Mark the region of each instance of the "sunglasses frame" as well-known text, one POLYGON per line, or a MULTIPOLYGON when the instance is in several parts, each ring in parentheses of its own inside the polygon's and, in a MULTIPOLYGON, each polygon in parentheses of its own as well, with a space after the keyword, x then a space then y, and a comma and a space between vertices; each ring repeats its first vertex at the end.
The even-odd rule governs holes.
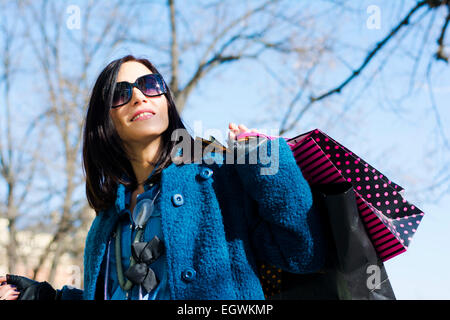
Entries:
POLYGON ((140 77, 136 79, 137 80, 133 83, 127 82, 128 81, 123 81, 116 83, 116 87, 119 84, 125 84, 127 85, 127 89, 131 91, 131 93, 129 99, 125 102, 119 105, 115 106, 111 106, 112 109, 114 109, 122 106, 126 104, 131 101, 133 94, 133 88, 137 88, 140 91, 147 97, 154 97, 162 95, 166 93, 167 93, 166 85, 164 80, 162 76, 160 74, 156 73, 151 73, 153 74, 147 74, 140 77), (139 80, 143 78, 149 76, 155 78, 156 80, 159 84, 162 89, 162 93, 154 95, 149 95, 145 94, 137 84, 139 80))

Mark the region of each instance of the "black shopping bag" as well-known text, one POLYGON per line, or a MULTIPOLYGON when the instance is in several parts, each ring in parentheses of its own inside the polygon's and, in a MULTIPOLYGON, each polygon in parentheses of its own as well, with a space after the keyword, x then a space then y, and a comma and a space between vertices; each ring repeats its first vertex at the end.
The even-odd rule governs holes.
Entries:
POLYGON ((283 299, 344 300, 394 300, 395 296, 382 261, 378 256, 369 238, 359 215, 352 184, 348 182, 313 186, 314 205, 321 216, 323 230, 327 244, 326 262, 324 267, 321 271, 310 274, 295 274, 286 272, 274 267, 261 263, 261 281, 266 298, 276 300, 283 299))

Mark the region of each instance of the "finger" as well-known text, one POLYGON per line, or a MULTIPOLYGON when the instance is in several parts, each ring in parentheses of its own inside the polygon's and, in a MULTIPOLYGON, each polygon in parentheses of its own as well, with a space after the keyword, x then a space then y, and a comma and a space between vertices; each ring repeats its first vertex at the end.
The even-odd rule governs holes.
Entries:
POLYGON ((6 276, 0 276, 0 283, 2 283, 7 281, 6 276))
POLYGON ((238 132, 239 130, 238 126, 235 124, 231 122, 229 125, 229 129, 233 131, 234 132, 238 132))
POLYGON ((0 292, 3 292, 7 290, 11 287, 9 284, 4 283, 4 284, 0 286, 0 292))
POLYGON ((14 292, 10 292, 5 295, 5 300, 14 300, 18 298, 19 294, 20 293, 14 292))
POLYGON ((16 289, 17 287, 15 285, 5 284, 1 286, 2 291, 3 290, 16 289))
POLYGON ((246 131, 248 131, 248 129, 245 125, 241 124, 239 124, 238 128, 239 126, 239 129, 246 131))
POLYGON ((15 289, 11 288, 9 288, 4 294, 5 298, 6 297, 13 294, 17 292, 15 289))

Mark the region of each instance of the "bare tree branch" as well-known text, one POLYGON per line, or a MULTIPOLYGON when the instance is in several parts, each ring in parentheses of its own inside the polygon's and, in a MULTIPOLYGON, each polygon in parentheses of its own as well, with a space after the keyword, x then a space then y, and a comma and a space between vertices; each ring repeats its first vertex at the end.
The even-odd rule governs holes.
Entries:
POLYGON ((437 60, 441 60, 446 62, 447 64, 449 59, 448 57, 444 51, 445 47, 444 42, 445 35, 450 19, 450 4, 447 4, 448 13, 441 30, 441 33, 437 41, 438 44, 438 48, 437 52, 435 56, 437 60))
POLYGON ((412 69, 412 73, 410 77, 410 83, 408 93, 409 94, 411 93, 413 88, 414 88, 415 78, 421 58, 424 50, 426 46, 425 45, 427 41, 436 17, 436 11, 435 11, 431 14, 429 24, 424 33, 422 44, 419 49, 419 51, 416 57, 414 65, 412 69))
POLYGON ((340 84, 334 88, 318 96, 311 96, 308 103, 302 108, 294 120, 289 126, 284 129, 280 131, 280 135, 293 128, 295 125, 305 113, 305 112, 309 110, 313 104, 330 96, 339 93, 350 83, 357 77, 358 77, 371 61, 392 38, 404 27, 408 25, 412 16, 420 9, 428 4, 428 0, 424 0, 417 3, 408 13, 390 32, 386 37, 376 44, 375 48, 368 53, 363 62, 357 69, 353 71, 351 75, 347 78, 340 84))
POLYGON ((426 74, 428 86, 428 89, 431 105, 432 110, 435 116, 435 117, 437 128, 438 133, 441 137, 445 147, 449 150, 450 150, 450 145, 448 140, 445 134, 445 131, 442 124, 441 118, 435 99, 433 91, 432 81, 431 78, 432 65, 432 61, 431 59, 428 65, 426 74))
POLYGON ((175 7, 174 0, 168 0, 169 11, 170 15, 170 53, 171 61, 172 77, 170 81, 170 86, 174 93, 178 95, 179 87, 178 89, 179 61, 179 52, 178 47, 176 22, 175 13, 175 7))

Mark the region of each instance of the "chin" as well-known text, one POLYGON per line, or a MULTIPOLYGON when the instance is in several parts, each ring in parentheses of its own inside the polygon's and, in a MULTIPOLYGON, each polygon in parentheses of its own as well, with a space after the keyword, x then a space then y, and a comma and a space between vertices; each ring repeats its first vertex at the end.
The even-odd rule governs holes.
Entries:
POLYGON ((152 128, 144 128, 140 130, 133 130, 133 132, 130 132, 129 135, 134 141, 140 141, 151 138, 155 138, 161 135, 164 131, 164 130, 152 128))

